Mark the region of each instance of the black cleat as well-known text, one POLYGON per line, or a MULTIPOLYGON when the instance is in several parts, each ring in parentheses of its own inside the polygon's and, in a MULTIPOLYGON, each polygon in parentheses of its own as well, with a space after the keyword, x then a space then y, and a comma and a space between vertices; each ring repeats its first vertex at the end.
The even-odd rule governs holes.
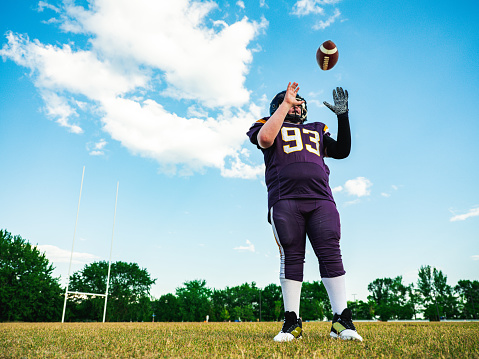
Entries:
POLYGON ((274 337, 274 341, 281 342, 290 341, 296 339, 300 339, 302 336, 302 319, 297 317, 295 312, 285 312, 285 317, 283 326, 281 331, 274 337))
POLYGON ((358 334, 354 325, 352 321, 352 313, 350 309, 346 307, 340 315, 335 313, 333 318, 330 336, 334 338, 339 338, 345 340, 356 340, 363 341, 362 337, 358 334))

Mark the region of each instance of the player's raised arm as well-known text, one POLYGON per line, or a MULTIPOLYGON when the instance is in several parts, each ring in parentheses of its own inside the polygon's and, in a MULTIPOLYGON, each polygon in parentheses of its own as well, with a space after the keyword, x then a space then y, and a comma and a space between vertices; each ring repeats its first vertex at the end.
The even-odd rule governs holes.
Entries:
POLYGON ((291 81, 287 87, 284 99, 278 108, 268 120, 262 127, 258 134, 258 143, 260 147, 264 148, 268 148, 272 146, 277 135, 280 130, 286 116, 290 111, 294 111, 294 106, 300 106, 304 101, 297 100, 296 96, 299 90, 298 83, 294 82, 291 85, 291 81))
POLYGON ((325 101, 323 103, 337 115, 338 119, 338 130, 337 141, 327 136, 324 137, 325 149, 325 156, 337 159, 343 159, 349 156, 351 145, 351 138, 348 113, 349 112, 348 105, 348 91, 338 87, 333 93, 334 106, 325 101))

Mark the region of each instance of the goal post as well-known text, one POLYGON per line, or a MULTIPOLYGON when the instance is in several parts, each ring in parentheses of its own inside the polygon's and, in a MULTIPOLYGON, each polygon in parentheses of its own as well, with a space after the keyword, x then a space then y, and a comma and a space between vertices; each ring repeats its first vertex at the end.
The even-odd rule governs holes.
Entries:
POLYGON ((105 300, 103 318, 103 323, 105 322, 107 305, 110 278, 111 266, 112 253, 113 243, 115 225, 116 215, 117 204, 118 196, 119 182, 117 182, 116 198, 115 202, 115 206, 113 224, 112 234, 110 250, 109 265, 108 269, 107 282, 106 290, 105 295, 105 300))
POLYGON ((119 182, 117 182, 115 205, 113 223, 112 237, 111 240, 109 261, 108 270, 106 290, 105 293, 95 293, 72 291, 69 290, 72 260, 73 256, 76 233, 78 221, 78 218, 81 200, 83 185, 85 170, 85 166, 83 166, 82 178, 81 180, 80 193, 78 202, 76 218, 73 238, 70 259, 66 288, 65 293, 64 303, 62 315, 62 323, 64 323, 67 302, 69 294, 76 295, 97 296, 101 297, 105 297, 103 316, 103 323, 105 322, 108 296, 110 277, 111 269, 112 251, 116 217, 118 198, 119 182))

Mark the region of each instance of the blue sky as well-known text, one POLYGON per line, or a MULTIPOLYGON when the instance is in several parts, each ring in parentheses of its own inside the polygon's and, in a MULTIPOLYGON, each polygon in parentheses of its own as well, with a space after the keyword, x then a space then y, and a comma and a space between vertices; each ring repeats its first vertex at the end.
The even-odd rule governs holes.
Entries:
MULTIPOLYGON (((158 280, 151 290, 154 297, 173 292, 187 280, 205 279, 209 287, 218 289, 254 281, 259 287, 278 282, 279 253, 266 217, 267 201, 261 153, 249 143, 245 133, 255 120, 268 114, 269 101, 291 81, 300 83, 300 93, 308 102, 308 120, 326 122, 334 137, 338 120, 321 102, 332 102, 332 89, 339 85, 348 90, 352 136, 352 154, 345 160, 326 159, 331 171, 330 182, 342 220, 342 252, 347 275, 348 300, 367 298, 367 285, 375 279, 402 275, 406 284, 416 282, 419 266, 430 265, 442 270, 452 286, 460 279, 478 279, 479 268, 478 113, 479 70, 477 63, 479 5, 474 1, 348 1, 326 0, 274 1, 174 1, 154 0, 22 1, 1 4, 0 121, 0 227, 36 243, 56 267, 55 272, 66 283, 83 167, 85 174, 76 236, 73 271, 94 260, 108 260, 112 232, 117 182, 119 190, 112 259, 137 263, 158 280), (330 71, 321 71, 314 60, 317 47, 330 38, 339 48, 339 63, 330 71)), ((304 272, 306 281, 320 280, 318 266, 309 243, 304 272)))

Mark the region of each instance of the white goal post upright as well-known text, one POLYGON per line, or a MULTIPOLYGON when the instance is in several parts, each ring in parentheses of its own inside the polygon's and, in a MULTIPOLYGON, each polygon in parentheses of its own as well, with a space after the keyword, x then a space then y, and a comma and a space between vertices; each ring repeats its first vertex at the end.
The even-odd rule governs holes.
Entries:
POLYGON ((116 198, 115 202, 115 206, 113 224, 112 236, 110 249, 109 266, 108 268, 107 283, 105 295, 105 300, 103 318, 103 323, 105 322, 107 305, 109 286, 110 279, 111 265, 112 251, 113 243, 114 231, 115 227, 116 213, 118 196, 119 182, 117 182, 116 198))
POLYGON ((69 284, 71 271, 71 267, 74 248, 75 239, 77 227, 79 211, 82 192, 83 183, 85 170, 85 166, 83 166, 83 170, 80 190, 80 194, 78 204, 74 233, 72 246, 70 260, 67 282, 63 309, 62 318, 62 323, 64 323, 68 294, 84 295, 91 296, 96 296, 105 297, 104 311, 103 316, 103 324, 105 321, 107 304, 107 300, 109 288, 111 265, 112 251, 114 231, 116 217, 116 213, 118 197, 119 182, 117 182, 117 187, 116 194, 114 215, 112 237, 111 241, 109 262, 106 291, 105 294, 101 293, 93 293, 83 292, 69 291, 69 284))
POLYGON ((80 193, 78 203, 76 218, 72 246, 70 260, 68 275, 67 280, 63 310, 62 317, 62 324, 64 321, 65 313, 67 300, 68 296, 69 283, 71 271, 72 258, 73 254, 75 239, 78 220, 79 211, 81 199, 83 183, 85 170, 85 166, 83 166, 82 178, 81 182, 80 193))

